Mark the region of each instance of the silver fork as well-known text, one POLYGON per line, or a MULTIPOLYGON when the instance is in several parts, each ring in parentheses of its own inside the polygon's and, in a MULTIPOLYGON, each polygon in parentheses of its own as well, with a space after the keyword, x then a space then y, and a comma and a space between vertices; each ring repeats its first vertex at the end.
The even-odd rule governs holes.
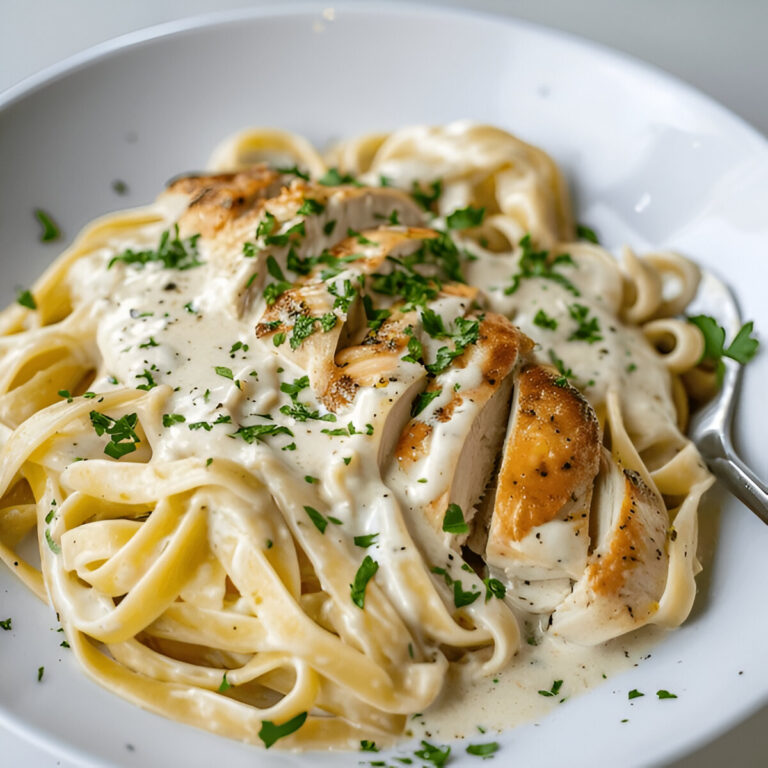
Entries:
MULTIPOLYGON (((741 374, 742 365, 728 358, 723 358, 725 370, 722 386, 718 394, 692 416, 689 428, 689 436, 696 445, 713 473, 723 482, 725 486, 764 522, 768 525, 768 488, 736 454, 731 441, 731 427, 741 374)), ((736 301, 728 287, 710 272, 702 269, 702 278, 696 299, 687 310, 691 314, 706 314, 712 316, 726 330, 726 338, 732 339, 741 328, 741 319, 736 301)))

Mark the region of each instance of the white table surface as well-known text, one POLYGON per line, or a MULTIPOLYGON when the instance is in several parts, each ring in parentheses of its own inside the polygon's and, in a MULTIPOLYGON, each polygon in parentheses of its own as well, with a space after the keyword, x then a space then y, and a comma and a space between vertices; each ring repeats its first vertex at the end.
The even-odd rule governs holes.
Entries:
MULTIPOLYGON (((768 98, 764 95, 768 74, 768 0, 550 0, 432 0, 430 4, 492 11, 558 28, 623 51, 662 68, 707 93, 768 135, 768 98)), ((0 0, 0 92, 49 66, 98 43, 155 24, 214 11, 268 4, 252 0, 11 0, 0 0)), ((671 764, 674 768, 750 768, 768 765, 768 706, 738 726, 691 754, 671 764)), ((0 764, 13 768, 80 768, 73 763, 53 756, 0 726, 0 764)))

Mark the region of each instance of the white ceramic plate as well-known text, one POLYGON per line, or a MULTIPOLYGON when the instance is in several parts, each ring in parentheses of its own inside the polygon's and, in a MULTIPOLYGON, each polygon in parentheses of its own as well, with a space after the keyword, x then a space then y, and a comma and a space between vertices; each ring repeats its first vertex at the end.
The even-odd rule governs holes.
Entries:
MULTIPOLYGON (((768 326, 765 286, 768 275, 768 148, 766 141, 728 112, 687 87, 646 66, 560 34, 491 17, 400 7, 377 10, 358 7, 337 8, 333 22, 318 10, 240 13, 170 26, 108 44, 6 94, 0 105, 0 302, 12 302, 16 286, 27 286, 58 252, 60 246, 40 244, 32 212, 38 206, 53 212, 69 241, 83 224, 101 213, 152 199, 166 180, 182 171, 200 169, 219 139, 242 127, 261 124, 293 129, 321 144, 334 137, 422 122, 437 123, 467 117, 500 125, 551 151, 571 180, 579 219, 595 226, 610 249, 621 245, 672 247, 725 274, 738 292, 744 312, 764 333, 768 326), (113 179, 125 179, 131 192, 120 198, 110 189, 113 179)), ((694 612, 687 624, 656 648, 651 659, 588 694, 568 701, 541 722, 502 735, 502 764, 632 765, 670 760, 735 723, 766 700, 768 674, 765 558, 768 552, 765 527, 736 501, 715 496, 703 512, 702 528, 720 530, 717 548, 703 553, 705 568, 694 612), (676 701, 658 701, 653 695, 629 703, 626 692, 634 687, 651 693, 662 687, 678 693, 676 701)), ((52 751, 87 763, 138 766, 316 766, 358 765, 361 755, 285 755, 238 744, 147 714, 86 680, 60 642, 55 616, 0 569, 0 617, 13 616, 13 632, 0 632, 0 721, 52 751), (37 667, 45 665, 44 682, 36 683, 37 667)), ((768 374, 768 353, 749 366, 738 415, 737 438, 746 459, 765 477, 764 433, 768 423, 762 390, 768 374)), ((457 756, 452 765, 475 765, 478 758, 457 756)))

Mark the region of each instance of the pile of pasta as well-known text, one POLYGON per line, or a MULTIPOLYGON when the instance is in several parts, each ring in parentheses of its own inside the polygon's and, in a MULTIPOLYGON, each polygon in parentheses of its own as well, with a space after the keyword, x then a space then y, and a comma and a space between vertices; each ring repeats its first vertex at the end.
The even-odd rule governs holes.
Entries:
MULTIPOLYGON (((441 692, 449 665, 462 664, 487 677, 514 664, 523 615, 563 642, 599 643, 648 623, 674 627, 687 617, 695 596, 697 509, 712 479, 685 432, 690 397, 705 397, 716 382, 701 366, 702 333, 680 316, 697 291, 698 269, 675 253, 623 254, 619 261, 594 243, 577 240, 565 182, 549 155, 497 128, 465 122, 436 128, 421 126, 344 141, 322 156, 304 139, 278 130, 248 130, 226 141, 214 152, 209 175, 175 181, 155 205, 105 216, 88 226, 31 288, 34 307, 14 305, 0 314, 0 559, 42 600, 53 604, 78 662, 96 682, 148 710, 239 740, 288 748, 357 747, 363 738, 385 742, 402 733, 409 714, 425 711, 441 692), (247 382, 230 371, 225 416, 172 445, 165 436, 185 427, 175 387, 147 371, 130 381, 109 366, 115 354, 104 328, 122 282, 137 275, 172 285, 187 278, 221 295, 220 311, 267 363, 247 382), (521 275, 567 297, 563 283, 523 272, 521 259, 544 253, 545 271, 566 251, 573 266, 570 294, 594 278, 604 291, 588 309, 632 338, 658 400, 613 374, 589 382, 579 375, 579 354, 590 345, 548 349, 546 333, 532 308, 513 290, 497 290, 498 276, 521 275), (568 434, 545 432, 549 423, 573 413, 572 428, 592 447, 574 460, 585 472, 578 510, 544 490, 514 498, 521 461, 555 456, 568 434), (424 269, 431 293, 421 306, 375 291, 376 282, 434 241, 457 255, 468 282, 424 269), (268 439, 256 439, 244 423, 247 399, 315 409, 308 423, 277 411, 268 439), (176 226, 175 242, 202 256, 180 270, 135 255, 176 226), (632 556, 645 528, 622 534, 636 509, 651 509, 655 555, 632 556), (485 476, 457 483, 471 438, 487 452, 485 476), (326 455, 305 435, 306 424, 340 433, 346 450, 326 455), (314 300, 331 327, 293 345, 299 317, 313 319, 314 300), (581 537, 569 569, 554 564, 567 536, 581 537), (445 235, 451 213, 483 210, 483 215, 445 235), (358 224, 328 232, 330 211, 354 216, 358 224), (113 275, 90 295, 83 276, 99 270, 113 275), (444 473, 421 477, 430 455, 441 452, 444 473), (29 536, 38 540, 39 566, 20 555, 29 536), (442 312, 446 327, 430 335, 423 316, 442 312), (442 370, 428 358, 431 345, 448 349, 442 370), (264 299, 270 274, 282 288, 277 301, 264 299), (487 404, 497 416, 472 433, 487 404), (348 307, 335 301, 346 280, 352 297, 348 307), (542 535, 553 542, 546 556, 533 552, 542 535), (542 410, 519 437, 534 400, 542 410)), ((210 353, 201 336, 192 355, 210 353)))

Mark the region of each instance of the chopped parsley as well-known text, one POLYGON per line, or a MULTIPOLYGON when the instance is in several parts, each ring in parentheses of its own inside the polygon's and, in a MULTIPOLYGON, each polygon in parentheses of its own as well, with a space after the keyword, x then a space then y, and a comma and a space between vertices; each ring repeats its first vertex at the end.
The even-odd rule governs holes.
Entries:
POLYGON ((760 342, 752 336, 754 325, 753 321, 748 322, 743 325, 729 346, 725 348, 725 331, 714 318, 704 315, 688 317, 689 322, 697 326, 704 337, 705 346, 701 361, 714 365, 719 382, 721 381, 725 368, 722 358, 727 357, 743 365, 752 360, 756 353, 760 342))
POLYGON ((292 431, 287 427, 274 424, 259 424, 248 426, 242 426, 229 436, 234 438, 238 437, 250 444, 257 440, 262 441, 265 437, 283 434, 293 437, 292 431))
POLYGON ((228 673, 224 672, 221 683, 218 688, 218 692, 224 692, 228 690, 233 687, 229 682, 227 678, 227 674, 228 673))
MULTIPOLYGON (((418 364, 422 363, 424 353, 422 344, 415 336, 411 335, 407 344, 408 354, 400 358, 404 361, 418 364)), ((413 333, 412 328, 406 329, 406 330, 407 333, 409 329, 411 334, 413 333)))
POLYGON ((471 604, 482 594, 478 591, 466 591, 459 580, 453 580, 453 589, 454 603, 457 608, 460 608, 471 604))
POLYGON ((204 264, 200 259, 197 245, 200 235, 195 234, 188 238, 180 239, 178 224, 174 224, 173 237, 170 230, 163 231, 157 249, 149 249, 141 251, 136 251, 129 249, 111 259, 108 264, 108 270, 117 262, 137 265, 141 267, 151 262, 161 262, 162 268, 169 269, 187 270, 204 264))
POLYGON ((460 317, 455 320, 456 331, 446 334, 454 343, 453 349, 446 346, 440 347, 437 352, 435 362, 425 366, 429 373, 436 375, 445 370, 454 359, 462 355, 468 346, 477 343, 479 336, 479 320, 460 317))
POLYGON ((17 303, 22 306, 31 310, 37 310, 37 305, 34 298, 32 294, 29 290, 23 290, 18 293, 17 298, 17 303))
POLYGON ((38 682, 42 681, 45 669, 43 665, 38 668, 37 675, 37 680, 38 682))
POLYGON ((233 372, 229 367, 221 366, 216 366, 215 369, 216 374, 220 376, 230 380, 234 380, 233 372))
POLYGON ((442 180, 437 179, 428 186, 428 191, 424 191, 424 189, 418 182, 414 181, 411 190, 411 195, 416 202, 426 211, 431 211, 432 207, 440 197, 442 193, 442 180))
POLYGON ((35 209, 34 214, 42 229, 40 235, 40 240, 43 242, 48 242, 56 240, 62 235, 59 228, 48 213, 41 209, 35 209))
POLYGON ((46 541, 49 547, 55 554, 61 554, 61 549, 60 545, 55 542, 52 537, 50 531, 46 528, 44 533, 46 541))
POLYGON ((357 243, 363 245, 377 245, 377 243, 369 239, 364 236, 359 232, 348 226, 347 233, 347 237, 354 237, 357 243))
POLYGON ((360 750, 370 752, 378 752, 379 750, 374 741, 368 740, 360 740, 360 750))
POLYGON ((123 195, 127 194, 128 190, 128 186, 125 181, 117 179, 112 182, 112 189, 115 193, 119 195, 123 195))
POLYGON ((632 690, 628 692, 628 699, 631 700, 636 698, 643 697, 645 694, 636 689, 632 689, 632 690))
POLYGON ((0 628, 1 628, 6 631, 10 631, 12 628, 12 618, 8 618, 5 620, 0 621, 0 628))
POLYGON ((104 447, 104 453, 112 458, 119 460, 123 456, 135 451, 140 439, 135 431, 138 419, 136 413, 127 414, 117 419, 95 411, 90 411, 90 419, 93 427, 98 437, 107 434, 111 439, 104 447))
POLYGON ((283 382, 280 386, 281 391, 289 395, 291 399, 291 405, 284 405, 280 407, 280 412, 297 420, 303 422, 310 419, 316 420, 335 422, 337 417, 332 413, 321 415, 318 410, 311 410, 307 404, 303 403, 298 400, 299 393, 304 389, 309 388, 309 379, 306 375, 295 380, 291 383, 283 382))
POLYGON ((678 698, 677 695, 670 692, 664 689, 657 690, 657 695, 658 699, 674 699, 678 698))
POLYGON ((304 723, 307 717, 307 713, 303 712, 281 725, 276 725, 270 721, 262 721, 262 726, 259 732, 259 737, 263 742, 266 748, 270 748, 275 742, 297 731, 304 723))
POLYGON ((374 533, 365 535, 355 536, 353 540, 355 545, 362 548, 367 548, 377 543, 376 540, 380 533, 374 533))
POLYGON ((328 284, 327 289, 330 294, 334 297, 333 309, 339 308, 342 312, 347 313, 353 301, 357 295, 357 293, 349 279, 344 279, 341 290, 336 283, 328 284))
POLYGON ((485 602, 487 602, 493 597, 499 599, 503 599, 506 593, 506 589, 503 583, 499 580, 495 578, 484 578, 483 581, 486 587, 485 602))
POLYGON ((378 330, 391 314, 389 310, 385 309, 375 309, 371 298, 368 294, 363 297, 363 305, 368 325, 374 331, 378 330))
POLYGON ((566 368, 564 363, 561 358, 559 358, 553 349, 550 349, 549 354, 550 359, 561 375, 555 379, 555 385, 559 387, 565 387, 569 385, 569 380, 575 378, 573 371, 569 368, 566 368))
POLYGON ((317 510, 313 507, 306 505, 303 508, 317 529, 324 534, 329 521, 317 510))
POLYGON ((186 420, 185 416, 181 414, 169 413, 171 414, 163 414, 162 423, 164 427, 170 427, 178 423, 184 423, 186 420))
POLYGON ((293 175, 306 181, 308 181, 311 179, 307 173, 303 172, 295 165, 290 167, 284 167, 276 168, 277 172, 288 175, 293 175))
POLYGON ((538 690, 539 695, 547 697, 553 697, 558 695, 561 688, 563 684, 563 680, 555 680, 552 685, 550 690, 538 690))
POLYGON ((588 226, 583 224, 577 224, 576 230, 577 236, 580 240, 588 241, 599 246, 599 240, 594 230, 588 226))
POLYGON ((285 275, 275 259, 271 255, 266 258, 266 265, 268 273, 274 278, 276 282, 268 284, 264 287, 263 295, 268 306, 273 305, 281 295, 291 288, 292 284, 285 279, 285 275))
POLYGON ((471 744, 467 746, 466 751, 468 754, 481 757, 487 757, 495 753, 499 750, 500 746, 497 742, 489 742, 491 743, 479 744, 471 744))
POLYGON ((336 167, 331 167, 318 181, 318 183, 324 186, 328 186, 351 185, 360 186, 358 182, 349 174, 341 174, 336 167))
POLYGON ((536 326, 552 330, 556 330, 558 326, 558 323, 556 319, 548 316, 544 310, 540 309, 534 317, 533 322, 536 326))
POLYGON ((329 220, 323 227, 323 231, 326 236, 330 236, 333 232, 335 228, 336 224, 336 220, 329 220))
POLYGON ((422 749, 414 751, 415 756, 430 763, 437 768, 443 768, 447 762, 451 752, 451 747, 447 745, 442 747, 435 746, 426 741, 422 740, 421 743, 422 749))
POLYGON ((568 307, 570 317, 577 322, 577 328, 570 335, 567 340, 581 340, 591 344, 604 339, 600 332, 600 326, 597 317, 589 317, 589 307, 575 302, 568 307))
POLYGON ((143 349, 155 347, 159 346, 151 335, 148 340, 143 343, 138 345, 138 349, 143 349))
POLYGON ((511 295, 517 291, 523 279, 536 278, 543 278, 557 283, 575 296, 579 296, 581 292, 563 275, 556 270, 558 266, 575 266, 570 254, 563 253, 551 258, 548 251, 538 251, 534 250, 531 240, 530 234, 526 234, 519 242, 522 251, 518 265, 518 272, 512 276, 512 283, 504 291, 505 295, 511 295))
POLYGON ((367 554, 357 571, 352 585, 350 585, 352 602, 361 609, 364 609, 366 587, 368 583, 374 576, 379 568, 379 564, 370 557, 367 554))
POLYGON ((446 219, 446 224, 449 229, 463 230, 481 226, 485 213, 485 207, 475 208, 471 206, 453 211, 446 219))
POLYGON ((452 534, 461 534, 469 532, 469 526, 465 521, 461 507, 454 503, 452 503, 447 506, 442 525, 442 531, 452 534))
POLYGON ((325 205, 314 199, 310 198, 305 198, 301 206, 297 211, 297 215, 303 215, 308 216, 321 214, 325 209, 325 205))
POLYGON ((414 417, 421 413, 431 402, 441 395, 442 389, 427 391, 421 392, 413 402, 411 410, 411 416, 414 417))
POLYGON ((157 385, 150 370, 144 368, 144 372, 135 376, 135 378, 141 379, 142 378, 146 379, 146 383, 141 385, 137 385, 135 389, 146 391, 148 391, 156 387, 157 385))

